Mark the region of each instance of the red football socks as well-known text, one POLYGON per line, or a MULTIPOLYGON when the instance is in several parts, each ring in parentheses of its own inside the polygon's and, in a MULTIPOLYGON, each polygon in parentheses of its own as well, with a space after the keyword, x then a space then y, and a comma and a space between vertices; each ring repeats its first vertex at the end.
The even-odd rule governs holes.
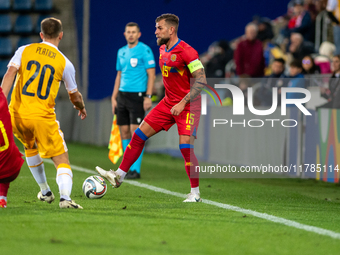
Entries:
POLYGON ((8 197, 7 196, 7 195, 10 183, 9 182, 7 183, 0 183, 0 196, 8 197))
POLYGON ((138 159, 143 149, 147 138, 138 128, 133 135, 131 140, 127 147, 124 153, 122 162, 119 167, 122 171, 128 172, 133 163, 138 159))
POLYGON ((185 161, 185 168, 190 181, 191 187, 191 188, 195 188, 199 186, 199 172, 197 172, 195 171, 195 167, 199 165, 196 156, 195 156, 193 147, 189 148, 183 144, 181 144, 180 147, 181 152, 185 161))

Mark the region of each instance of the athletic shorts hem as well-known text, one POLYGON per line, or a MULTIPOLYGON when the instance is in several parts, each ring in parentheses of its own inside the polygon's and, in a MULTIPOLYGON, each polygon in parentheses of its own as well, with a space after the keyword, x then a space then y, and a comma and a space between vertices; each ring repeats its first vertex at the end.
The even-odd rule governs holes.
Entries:
POLYGON ((21 166, 16 172, 12 173, 9 174, 4 176, 0 176, 0 183, 8 183, 14 181, 18 176, 20 172, 21 168, 21 166))
POLYGON ((152 127, 155 131, 157 133, 163 130, 168 131, 168 129, 166 130, 162 127, 159 125, 155 123, 150 121, 151 120, 144 119, 145 122, 151 126, 151 129, 152 127))
POLYGON ((55 154, 53 155, 46 155, 48 154, 42 155, 40 153, 40 157, 43 158, 52 158, 63 154, 69 151, 67 150, 63 151, 65 152, 55 154))

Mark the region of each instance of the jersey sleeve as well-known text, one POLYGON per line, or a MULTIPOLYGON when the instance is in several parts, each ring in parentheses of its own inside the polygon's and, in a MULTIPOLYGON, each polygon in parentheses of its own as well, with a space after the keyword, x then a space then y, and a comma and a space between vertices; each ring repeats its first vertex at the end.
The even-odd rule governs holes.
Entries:
POLYGON ((121 67, 119 55, 120 55, 120 50, 118 50, 117 56, 116 67, 116 71, 122 71, 122 67, 121 67))
POLYGON ((72 63, 66 58, 66 63, 62 78, 65 84, 65 86, 68 92, 69 93, 71 94, 76 92, 77 90, 78 92, 77 85, 75 79, 75 69, 72 63))
POLYGON ((8 67, 12 66, 18 69, 20 68, 21 64, 21 62, 22 54, 24 50, 27 45, 24 46, 20 47, 19 47, 12 58, 9 62, 10 63, 6 66, 8 67))
POLYGON ((199 69, 204 68, 200 60, 199 61, 199 56, 197 52, 194 48, 190 47, 188 47, 182 52, 181 56, 184 62, 187 66, 188 67, 190 72, 192 73, 199 69))
POLYGON ((145 68, 145 69, 154 68, 155 68, 155 61, 153 53, 151 49, 147 46, 143 55, 143 60, 145 68))

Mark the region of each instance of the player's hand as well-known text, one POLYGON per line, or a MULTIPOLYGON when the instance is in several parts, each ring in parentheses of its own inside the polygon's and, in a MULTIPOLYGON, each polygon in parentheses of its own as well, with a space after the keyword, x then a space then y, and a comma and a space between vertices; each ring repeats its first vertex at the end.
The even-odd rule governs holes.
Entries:
POLYGON ((172 109, 170 111, 172 115, 177 116, 183 111, 185 107, 185 103, 181 102, 172 107, 172 109))
POLYGON ((83 121, 86 117, 87 115, 87 113, 85 107, 82 109, 77 108, 79 107, 74 106, 74 108, 78 110, 78 116, 80 116, 83 121))
POLYGON ((145 111, 149 110, 152 106, 152 102, 151 98, 145 97, 144 98, 143 105, 144 111, 145 111))
POLYGON ((114 116, 115 114, 115 109, 117 105, 117 100, 113 98, 111 98, 112 108, 112 112, 114 116))

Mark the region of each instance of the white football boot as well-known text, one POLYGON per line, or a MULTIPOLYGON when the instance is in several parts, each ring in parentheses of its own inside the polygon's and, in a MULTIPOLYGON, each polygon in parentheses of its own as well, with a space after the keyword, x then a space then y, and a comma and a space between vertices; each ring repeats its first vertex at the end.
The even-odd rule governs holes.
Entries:
POLYGON ((96 170, 102 177, 103 177, 107 179, 114 188, 119 188, 122 183, 123 182, 119 182, 120 176, 116 174, 113 170, 107 171, 103 169, 98 166, 97 165, 96 170))
POLYGON ((60 208, 63 209, 69 208, 76 209, 83 209, 83 207, 78 204, 74 203, 76 202, 72 200, 69 200, 61 199, 59 205, 60 208))
POLYGON ((200 193, 190 193, 186 196, 188 197, 182 202, 202 202, 202 199, 200 197, 200 193))
POLYGON ((37 193, 37 198, 42 201, 49 203, 52 203, 53 202, 55 198, 54 194, 50 191, 45 195, 44 196, 40 190, 38 194, 37 193))

